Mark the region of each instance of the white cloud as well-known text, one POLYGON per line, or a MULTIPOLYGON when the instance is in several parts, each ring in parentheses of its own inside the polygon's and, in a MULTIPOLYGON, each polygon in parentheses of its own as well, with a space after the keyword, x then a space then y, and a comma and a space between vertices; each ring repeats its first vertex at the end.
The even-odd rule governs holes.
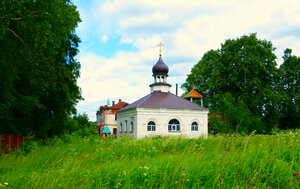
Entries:
POLYGON ((287 47, 288 48, 292 49, 292 54, 295 55, 300 56, 300 45, 299 43, 300 37, 291 36, 288 36, 272 41, 274 46, 277 47, 281 47, 277 49, 276 54, 276 55, 278 59, 280 64, 283 62, 282 55, 283 57, 284 51, 287 47))
MULTIPOLYGON (((149 92, 149 85, 152 81, 151 67, 157 62, 159 48, 155 46, 160 42, 164 43, 163 52, 163 59, 170 69, 169 81, 173 86, 172 92, 175 92, 175 83, 183 83, 192 66, 200 60, 203 54, 211 49, 216 49, 229 38, 235 38, 252 33, 257 32, 259 38, 271 41, 276 49, 276 54, 280 61, 285 48, 293 48, 293 54, 300 55, 300 46, 298 42, 300 37, 300 3, 295 0, 242 0, 216 0, 212 1, 202 0, 162 0, 110 0, 108 1, 96 1, 90 10, 83 10, 83 22, 79 27, 80 34, 84 35, 83 40, 87 39, 89 35, 102 36, 100 40, 105 43, 110 35, 110 42, 113 36, 120 36, 119 45, 131 45, 136 48, 136 52, 129 52, 125 49, 118 51, 112 58, 104 58, 104 55, 91 52, 87 54, 79 54, 79 59, 82 65, 81 76, 78 82, 82 89, 83 95, 86 100, 79 104, 80 109, 90 111, 92 107, 97 107, 102 103, 106 103, 107 98, 116 100, 120 98, 131 103, 149 92)), ((180 93, 184 92, 180 88, 180 93)))
POLYGON ((106 35, 104 35, 101 37, 102 43, 106 43, 108 40, 108 36, 106 35))
POLYGON ((151 49, 155 49, 156 46, 161 42, 163 41, 160 38, 156 37, 150 37, 148 38, 140 38, 136 39, 133 45, 137 48, 139 48, 141 50, 151 49))
POLYGON ((123 44, 129 44, 133 42, 133 40, 129 38, 121 38, 120 43, 123 44))

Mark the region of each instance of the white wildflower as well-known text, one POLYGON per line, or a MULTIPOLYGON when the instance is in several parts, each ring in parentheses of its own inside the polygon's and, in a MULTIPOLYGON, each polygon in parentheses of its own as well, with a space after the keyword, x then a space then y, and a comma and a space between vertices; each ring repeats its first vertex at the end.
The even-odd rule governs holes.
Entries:
POLYGON ((6 182, 3 184, 8 185, 10 185, 6 182))
POLYGON ((149 167, 145 166, 144 167, 145 169, 149 169, 149 167))
POLYGON ((144 173, 144 177, 145 176, 148 174, 144 173))

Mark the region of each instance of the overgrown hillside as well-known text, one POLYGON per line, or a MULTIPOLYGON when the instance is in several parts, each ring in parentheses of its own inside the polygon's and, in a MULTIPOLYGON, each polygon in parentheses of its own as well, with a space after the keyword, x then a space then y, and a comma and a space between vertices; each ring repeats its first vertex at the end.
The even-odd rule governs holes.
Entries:
POLYGON ((221 136, 204 139, 193 139, 164 137, 148 138, 138 140, 125 138, 117 139, 109 138, 103 139, 98 136, 80 137, 75 134, 65 136, 61 138, 52 139, 45 145, 31 145, 32 151, 26 155, 22 151, 9 155, 1 156, 0 161, 0 187, 15 188, 130 188, 232 188, 269 188, 297 188, 299 184, 299 174, 300 170, 299 161, 300 151, 299 130, 285 134, 269 135, 257 135, 241 137, 227 137, 221 136))

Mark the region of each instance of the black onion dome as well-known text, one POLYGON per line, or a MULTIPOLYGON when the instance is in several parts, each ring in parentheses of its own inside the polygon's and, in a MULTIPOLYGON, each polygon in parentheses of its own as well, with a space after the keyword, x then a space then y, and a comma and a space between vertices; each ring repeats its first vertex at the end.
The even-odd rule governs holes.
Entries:
POLYGON ((167 74, 169 70, 168 66, 164 63, 161 57, 161 56, 160 54, 158 62, 152 67, 152 71, 154 75, 161 74, 167 74))

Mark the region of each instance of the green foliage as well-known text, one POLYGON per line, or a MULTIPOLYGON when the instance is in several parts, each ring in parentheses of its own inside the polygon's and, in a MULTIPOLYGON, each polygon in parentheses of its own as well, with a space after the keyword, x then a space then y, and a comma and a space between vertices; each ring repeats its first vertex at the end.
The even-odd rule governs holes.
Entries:
POLYGON ((224 136, 192 139, 177 137, 160 137, 138 139, 122 138, 118 139, 110 138, 103 138, 98 135, 92 135, 85 137, 69 134, 67 140, 56 137, 51 145, 39 146, 26 156, 13 154, 0 157, 0 183, 8 183, 10 188, 297 188, 299 184, 299 157, 300 146, 296 145, 299 141, 299 129, 294 132, 290 132, 273 135, 259 135, 228 137, 224 136))
POLYGON ((192 86, 204 96, 204 106, 210 108, 210 111, 226 113, 225 120, 235 119, 233 127, 237 127, 239 121, 243 120, 244 125, 249 125, 245 128, 240 128, 242 132, 252 130, 257 130, 261 131, 266 130, 270 131, 274 126, 278 126, 278 122, 280 115, 277 105, 281 102, 282 96, 276 92, 279 75, 279 71, 276 67, 274 49, 271 42, 257 39, 256 33, 236 39, 229 39, 224 42, 219 50, 211 50, 205 53, 201 60, 192 69, 192 70, 183 86, 188 91, 192 89, 192 86), (250 125, 256 122, 262 122, 266 129, 258 128, 250 125), (248 115, 252 117, 249 123, 244 123, 248 121, 243 118, 233 118, 236 116, 245 116, 248 115), (234 100, 226 103, 227 94, 230 94, 234 100), (232 109, 234 106, 240 108, 243 115, 239 115, 238 108, 232 109), (225 108, 231 108, 228 112, 225 108))
POLYGON ((81 114, 74 116, 73 119, 74 119, 83 127, 89 127, 90 125, 88 118, 88 116, 85 112, 84 114, 81 115, 81 114))
POLYGON ((214 135, 220 133, 225 133, 227 132, 227 128, 225 127, 223 121, 224 123, 224 117, 222 116, 218 116, 217 117, 216 112, 212 112, 210 117, 209 118, 209 127, 208 125, 209 134, 213 134, 214 135))
POLYGON ((19 151, 16 152, 18 153, 22 153, 20 154, 24 153, 22 154, 27 155, 33 150, 37 148, 37 142, 32 142, 34 141, 28 142, 26 141, 24 144, 20 145, 19 151))
POLYGON ((254 131, 261 133, 265 132, 260 117, 255 115, 248 109, 246 105, 242 100, 233 98, 231 94, 226 93, 220 104, 220 109, 219 113, 222 113, 220 117, 214 115, 210 120, 209 129, 211 134, 221 133, 226 134, 226 133, 230 134, 234 133, 245 134, 249 134, 254 131))
POLYGON ((96 135, 97 133, 96 134, 96 129, 93 127, 86 127, 81 129, 80 129, 73 133, 72 134, 76 136, 84 137, 88 137, 92 135, 96 135))
POLYGON ((79 50, 77 48, 80 41, 75 32, 75 28, 80 20, 78 12, 70 0, 33 1, 21 0, 19 1, 1 1, 0 6, 0 89, 0 133, 8 132, 15 133, 25 133, 30 132, 43 137, 46 133, 53 134, 58 134, 63 132, 61 125, 70 113, 75 113, 75 104, 81 99, 80 90, 75 81, 79 76, 80 63, 74 58, 79 50))
POLYGON ((300 101, 300 65, 300 58, 292 55, 292 49, 285 49, 283 57, 284 61, 280 68, 281 74, 280 81, 281 89, 280 93, 285 97, 281 104, 280 108, 282 116, 280 123, 280 129, 293 128, 300 128, 300 109, 299 105, 300 101))
POLYGON ((90 127, 91 127, 95 128, 97 124, 96 122, 90 121, 89 122, 90 127))
POLYGON ((89 123, 87 114, 78 114, 80 115, 75 115, 71 118, 69 115, 67 118, 64 122, 61 129, 63 129, 64 132, 62 133, 71 133, 81 129, 88 128, 92 128, 91 124, 89 123))

